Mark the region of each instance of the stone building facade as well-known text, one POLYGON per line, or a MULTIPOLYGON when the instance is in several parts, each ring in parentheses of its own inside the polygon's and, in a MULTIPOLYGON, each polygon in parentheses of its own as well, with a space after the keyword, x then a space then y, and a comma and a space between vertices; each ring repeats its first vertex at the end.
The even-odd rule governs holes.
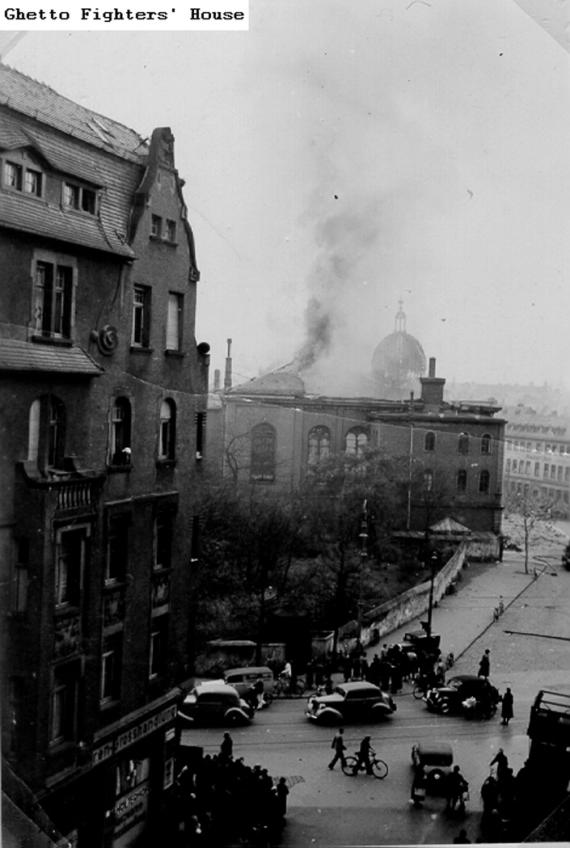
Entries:
POLYGON ((158 821, 164 793, 172 785, 176 731, 177 683, 188 675, 191 640, 189 604, 193 514, 200 481, 209 358, 207 344, 197 345, 194 332, 198 274, 193 239, 174 159, 173 135, 168 128, 155 129, 149 142, 124 126, 74 103, 4 65, 0 67, 0 246, 4 278, 0 294, 0 478, 0 550, 3 662, 2 751, 12 770, 24 779, 58 831, 78 846, 132 845, 158 821))
POLYGON ((499 535, 501 527, 504 419, 496 416, 500 407, 484 403, 456 403, 443 401, 444 379, 435 376, 435 361, 431 359, 429 376, 420 378, 421 392, 419 397, 396 401, 367 398, 338 398, 306 394, 300 375, 283 368, 236 387, 216 393, 212 400, 209 418, 209 462, 218 461, 218 470, 225 476, 233 476, 236 483, 247 484, 267 493, 291 491, 299 486, 313 464, 333 454, 360 453, 367 448, 381 448, 387 456, 401 458, 405 476, 421 484, 411 485, 407 513, 401 516, 401 530, 418 531, 443 518, 450 517, 474 531, 499 535))

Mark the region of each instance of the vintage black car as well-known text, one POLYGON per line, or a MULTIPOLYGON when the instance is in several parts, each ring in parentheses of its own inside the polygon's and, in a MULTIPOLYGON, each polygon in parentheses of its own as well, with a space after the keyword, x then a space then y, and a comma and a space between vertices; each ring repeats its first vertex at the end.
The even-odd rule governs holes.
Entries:
POLYGON ((207 681, 199 684, 186 695, 178 710, 178 717, 183 725, 209 725, 213 724, 230 725, 248 725, 255 713, 249 704, 241 698, 234 687, 221 681, 207 681))
POLYGON ((481 706, 481 717, 491 717, 497 709, 497 705, 500 700, 498 690, 485 678, 472 675, 456 675, 448 680, 444 686, 436 687, 429 690, 424 698, 427 708, 431 711, 443 714, 462 714, 467 715, 473 703, 481 706), (465 702, 470 702, 466 707, 465 702))
POLYGON ((374 684, 363 681, 346 683, 336 686, 334 690, 330 695, 312 696, 308 699, 306 714, 307 718, 317 723, 343 723, 353 721, 372 721, 384 718, 392 714, 396 709, 396 705, 391 697, 374 684))
POLYGON ((450 744, 446 742, 430 741, 413 744, 411 752, 411 756, 413 768, 417 772, 421 767, 425 776, 425 787, 427 792, 434 795, 440 794, 444 790, 446 777, 451 771, 453 763, 453 750, 450 744))

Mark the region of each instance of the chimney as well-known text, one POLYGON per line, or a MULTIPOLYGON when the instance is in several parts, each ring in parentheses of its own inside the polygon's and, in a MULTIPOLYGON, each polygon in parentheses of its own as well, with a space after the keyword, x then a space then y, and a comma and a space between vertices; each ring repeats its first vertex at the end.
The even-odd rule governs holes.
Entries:
POLYGON ((215 369, 214 374, 214 384, 213 388, 214 392, 219 391, 221 386, 221 374, 220 369, 215 369))
POLYGON ((443 391, 445 383, 445 378, 436 378, 436 360, 432 356, 429 360, 428 377, 424 377, 420 378, 421 388, 421 399, 426 406, 440 406, 443 402, 443 391))
POLYGON ((232 366, 231 351, 232 339, 228 337, 227 342, 227 356, 225 362, 224 391, 226 391, 232 388, 232 366))

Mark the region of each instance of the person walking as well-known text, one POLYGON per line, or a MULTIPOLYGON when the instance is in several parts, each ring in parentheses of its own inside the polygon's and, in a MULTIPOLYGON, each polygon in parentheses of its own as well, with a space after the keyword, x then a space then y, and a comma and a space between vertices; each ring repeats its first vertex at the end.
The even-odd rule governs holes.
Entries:
POLYGON ((424 767, 423 765, 419 765, 414 775, 411 788, 411 800, 415 808, 420 808, 426 796, 427 778, 424 767))
POLYGON ((482 677, 487 679, 490 674, 490 649, 485 649, 484 653, 481 658, 479 666, 478 676, 482 677))
POLYGON ((508 770, 509 765, 508 763, 508 759, 504 752, 500 747, 497 753, 490 763, 490 766, 496 765, 497 780, 500 785, 508 770))
POLYGON ((287 778, 281 777, 278 782, 276 787, 277 805, 277 810, 278 814, 281 819, 285 818, 287 811, 287 798, 289 791, 286 781, 287 778))
POLYGON ((220 748, 220 754, 221 758, 230 760, 233 756, 233 741, 228 731, 223 734, 223 739, 220 748))
POLYGON ((514 712, 514 698, 511 690, 508 686, 502 697, 501 716, 501 725, 507 726, 511 718, 513 718, 514 712))
POLYGON ((341 726, 331 742, 331 747, 335 752, 334 756, 328 766, 329 770, 333 770, 335 765, 339 759, 341 763, 341 767, 345 767, 346 761, 344 751, 347 749, 344 741, 344 730, 341 726))
POLYGON ((456 811, 465 812, 465 800, 464 796, 468 789, 468 783, 460 771, 460 767, 455 765, 452 772, 447 777, 446 782, 447 798, 446 809, 451 812, 456 811))

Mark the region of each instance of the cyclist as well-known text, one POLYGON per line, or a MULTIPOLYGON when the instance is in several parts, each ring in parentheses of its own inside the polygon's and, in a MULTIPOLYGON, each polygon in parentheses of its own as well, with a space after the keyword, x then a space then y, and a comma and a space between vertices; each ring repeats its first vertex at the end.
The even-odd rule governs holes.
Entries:
POLYGON ((355 768, 355 774, 363 766, 365 766, 367 774, 373 774, 372 768, 372 764, 370 759, 375 753, 371 745, 371 736, 365 736, 361 742, 357 757, 357 762, 355 768))

